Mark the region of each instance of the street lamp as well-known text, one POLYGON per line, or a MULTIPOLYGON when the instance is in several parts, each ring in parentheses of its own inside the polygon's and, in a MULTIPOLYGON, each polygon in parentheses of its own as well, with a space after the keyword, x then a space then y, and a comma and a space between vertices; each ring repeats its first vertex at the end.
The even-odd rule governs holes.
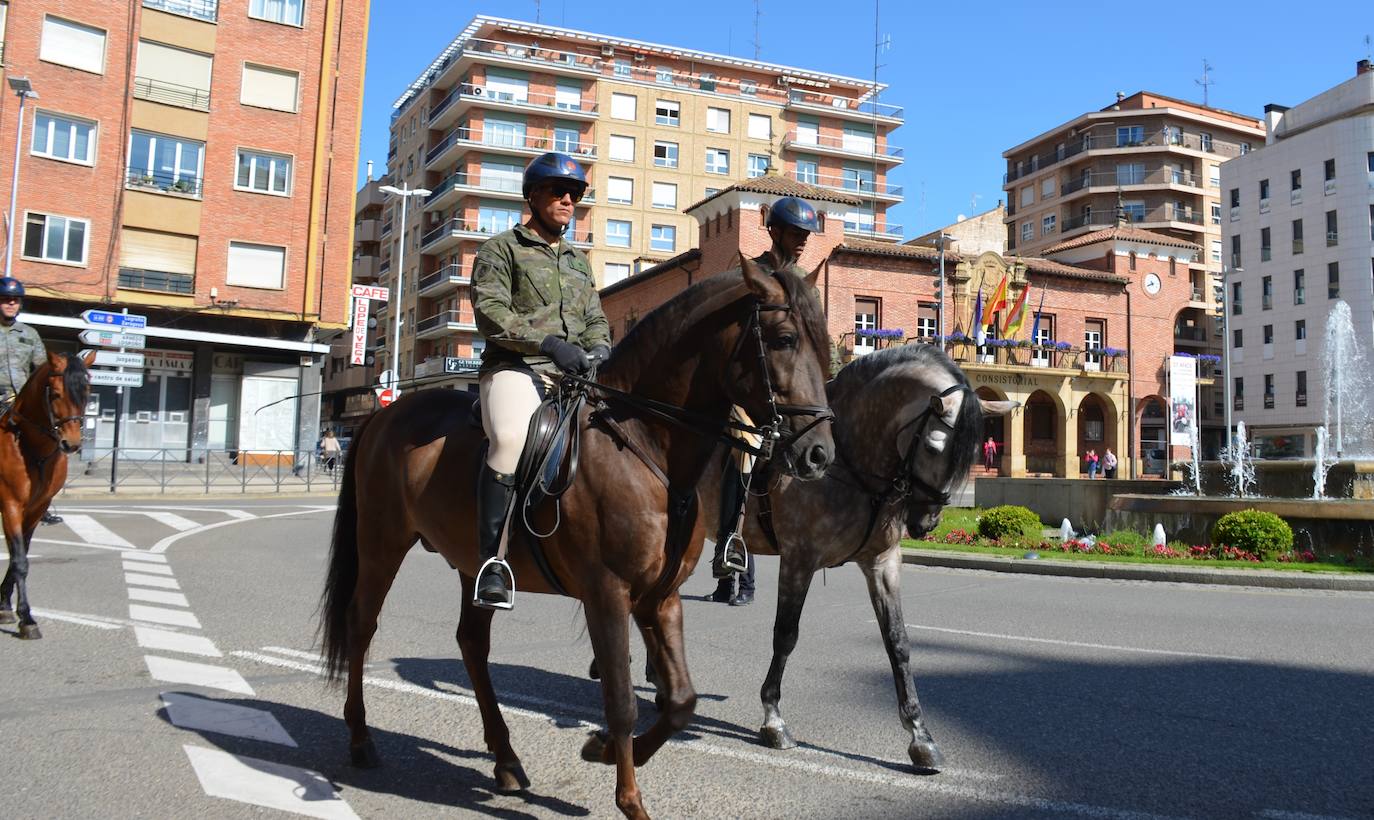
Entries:
POLYGON ((1222 297, 1221 301, 1223 325, 1223 352, 1225 441, 1225 448, 1228 453, 1235 446, 1232 434, 1233 382, 1231 367, 1231 336, 1228 318, 1231 314, 1229 272, 1244 273, 1244 269, 1240 267, 1231 268, 1224 265, 1221 278, 1222 297))
POLYGON ((945 257, 946 241, 951 240, 957 240, 957 238, 942 231, 938 235, 937 239, 939 246, 939 280, 936 287, 937 305, 937 342, 941 350, 944 351, 945 324, 944 320, 945 310, 945 292, 946 286, 945 263, 945 257))
POLYGON ((27 77, 9 77, 8 81, 9 87, 19 96, 18 127, 15 149, 10 203, 7 215, 7 240, 4 273, 5 277, 10 277, 12 268, 12 250, 14 242, 14 228, 20 167, 21 149, 23 141, 25 101, 29 97, 37 100, 38 96, 27 77))
POLYGON ((408 199, 412 196, 429 196, 432 192, 422 188, 410 189, 403 183, 400 189, 390 185, 382 186, 377 190, 383 193, 401 197, 400 234, 400 249, 397 256, 395 293, 392 302, 395 312, 392 352, 391 377, 389 386, 393 392, 393 400, 400 396, 399 379, 399 358, 400 334, 403 311, 402 306, 404 274, 404 255, 406 240, 406 216, 408 199))

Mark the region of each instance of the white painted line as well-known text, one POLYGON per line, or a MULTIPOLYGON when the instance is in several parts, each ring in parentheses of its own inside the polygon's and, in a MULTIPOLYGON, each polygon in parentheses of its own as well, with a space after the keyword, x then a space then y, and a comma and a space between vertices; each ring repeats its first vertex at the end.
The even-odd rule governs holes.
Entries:
POLYGON ((214 513, 242 519, 249 519, 257 517, 243 510, 213 507, 172 505, 137 505, 128 507, 63 507, 64 513, 69 510, 74 512, 116 514, 144 514, 148 511, 161 510, 175 512, 201 512, 214 513))
POLYGON ((119 624, 97 619, 48 610, 34 609, 33 614, 36 619, 60 621, 107 630, 117 630, 123 627, 119 624))
MULTIPOLYGON (((1066 814, 1126 820, 1164 820, 1167 816, 1094 805, 1064 802, 1028 795, 990 790, 987 785, 965 786, 950 781, 955 778, 996 779, 982 773, 955 769, 945 770, 942 776, 950 779, 938 781, 909 775, 857 769, 842 756, 817 750, 815 756, 829 757, 841 765, 814 762, 786 754, 763 753, 698 739, 679 742, 681 746, 704 754, 744 761, 772 768, 952 797, 966 800, 1028 808, 1052 814, 1066 814)), ((502 714, 533 718, 565 727, 572 718, 572 730, 580 732, 600 728, 601 714, 559 702, 505 695, 502 700, 538 704, 543 712, 502 705, 502 714)), ((475 700, 470 696, 430 689, 391 679, 364 676, 363 683, 370 686, 475 707, 475 700)), ((271 665, 322 675, 322 667, 317 663, 305 663, 249 651, 233 651, 232 655, 271 665)), ((264 650, 298 655, 306 653, 265 646, 264 650)))
POLYGON ((195 522, 173 512, 151 511, 141 511, 143 515, 147 516, 163 524, 179 531, 185 531, 195 529, 201 525, 195 522))
POLYGON ((113 545, 133 549, 134 545, 124 539, 106 527, 91 516, 82 514, 64 513, 64 524, 84 541, 93 544, 113 545))
POLYGON ((126 560, 132 560, 151 563, 159 563, 163 564, 167 563, 167 559, 165 555, 156 554, 139 550, 130 552, 123 558, 126 560))
MULTIPOLYGON (((218 522, 200 527, 196 530, 178 533, 164 538, 151 547, 151 551, 158 554, 165 553, 169 547, 177 541, 186 536, 199 534, 214 529, 239 523, 244 520, 264 520, 295 516, 317 512, 317 510, 297 510, 290 512, 261 516, 245 515, 231 520, 218 522)), ((234 512, 228 510, 224 512, 234 512)))
MULTIPOLYGON (((0 563, 8 562, 10 560, 8 554, 0 554, 0 563)), ((37 553, 30 552, 27 556, 31 559, 34 559, 44 557, 37 553)))
POLYGON ((186 745, 184 749, 207 795, 329 820, 358 820, 357 816, 326 778, 313 771, 231 754, 221 751, 186 745))
POLYGON ((174 578, 128 572, 125 572, 125 578, 126 584, 175 590, 180 589, 179 584, 174 578))
POLYGON ((173 576, 173 571, 169 566, 154 564, 136 563, 125 561, 122 567, 127 571, 156 574, 167 576, 173 576))
POLYGON ((1180 651, 1090 643, 1064 640, 971 631, 912 624, 905 624, 910 628, 919 630, 986 638, 1102 650, 1219 660, 1242 661, 1254 660, 1248 657, 1180 651))
POLYGON ((189 607, 189 602, 183 594, 171 591, 147 589, 139 587, 129 587, 127 591, 130 600, 174 606, 189 607))
POLYGON ((162 693, 161 698, 167 709, 168 717, 175 726, 185 729, 211 732, 242 738, 279 744, 295 748, 297 744, 272 714, 266 711, 181 693, 162 693))
POLYGON ((200 623, 193 613, 180 610, 173 610, 137 604, 129 604, 130 618, 136 621, 142 621, 188 627, 196 629, 201 629, 200 623))
POLYGON ((251 696, 255 695, 254 690, 238 672, 231 668, 148 655, 144 658, 151 675, 154 679, 165 682, 192 685, 216 689, 251 696))
POLYGON ((135 626, 134 630, 140 647, 155 650, 180 652, 208 657, 222 657, 222 654, 211 640, 202 636, 177 632, 144 626, 135 626))
POLYGON ((128 553, 133 551, 132 547, 101 544, 95 544, 82 541, 74 541, 48 538, 39 536, 35 536, 30 543, 35 544, 41 544, 70 546, 75 547, 116 551, 123 553, 128 553))

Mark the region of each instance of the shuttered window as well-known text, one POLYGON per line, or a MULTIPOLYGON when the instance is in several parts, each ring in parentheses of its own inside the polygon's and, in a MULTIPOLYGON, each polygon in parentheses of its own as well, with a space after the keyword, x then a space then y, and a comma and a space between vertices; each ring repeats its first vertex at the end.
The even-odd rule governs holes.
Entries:
POLYGON ((123 228, 121 232, 119 261, 120 267, 133 269, 190 275, 194 275, 196 268, 197 237, 129 228, 123 228))
POLYGON ((231 242, 229 249, 229 263, 226 284, 240 286, 273 289, 282 289, 284 282, 284 267, 286 250, 284 247, 238 242, 231 242))
POLYGON ((169 46, 140 39, 138 46, 135 80, 135 96, 157 102, 208 111, 212 66, 212 59, 210 55, 169 46))
POLYGON ((297 72, 248 64, 244 64, 241 94, 241 102, 246 105, 290 112, 297 112, 299 77, 297 72))
POLYGON ((104 30, 51 16, 44 17, 39 59, 98 74, 103 74, 106 35, 104 30))

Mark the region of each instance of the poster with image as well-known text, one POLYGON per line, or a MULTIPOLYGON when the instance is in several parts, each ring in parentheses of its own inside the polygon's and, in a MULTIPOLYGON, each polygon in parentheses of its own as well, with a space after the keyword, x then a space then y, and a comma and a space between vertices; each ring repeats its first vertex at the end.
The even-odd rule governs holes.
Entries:
POLYGON ((1169 444, 1186 446, 1191 444, 1197 423, 1197 407, 1196 358, 1182 356, 1171 356, 1169 360, 1170 418, 1169 444))

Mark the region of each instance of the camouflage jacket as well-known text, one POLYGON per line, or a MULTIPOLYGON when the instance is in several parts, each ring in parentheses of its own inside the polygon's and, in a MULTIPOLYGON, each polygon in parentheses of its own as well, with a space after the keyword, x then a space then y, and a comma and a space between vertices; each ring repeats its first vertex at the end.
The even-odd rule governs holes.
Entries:
POLYGON ((587 256, 564 240, 551 247, 526 225, 519 225, 484 242, 478 251, 471 278, 476 324, 488 342, 482 356, 482 372, 524 366, 547 372, 558 372, 550 359, 539 352, 540 342, 550 334, 589 350, 598 345, 610 345, 609 326, 603 312, 587 256))
POLYGON ((0 323, 0 354, 3 358, 4 373, 0 375, 0 401, 8 405, 33 372, 47 360, 45 347, 37 331, 23 323, 16 321, 9 324, 0 323))

